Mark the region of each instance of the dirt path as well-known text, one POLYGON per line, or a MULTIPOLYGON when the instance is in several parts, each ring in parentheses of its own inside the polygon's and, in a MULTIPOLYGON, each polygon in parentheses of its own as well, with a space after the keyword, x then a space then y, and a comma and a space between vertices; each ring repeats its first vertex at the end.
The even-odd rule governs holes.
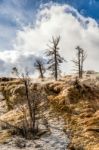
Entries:
MULTIPOLYGON (((26 141, 24 139, 20 139, 24 141, 25 141, 26 146, 24 149, 25 150, 66 150, 67 144, 68 144, 68 140, 64 132, 63 133, 64 122, 62 118, 58 118, 55 116, 51 116, 50 112, 49 111, 45 113, 46 118, 47 118, 50 130, 50 134, 46 134, 39 139, 38 139, 34 141, 26 141)), ((8 141, 4 144, 1 144, 0 146, 0 150, 21 150, 20 148, 16 147, 15 142, 18 137, 13 137, 13 138, 6 140, 8 141)), ((1 99, 0 104, 0 116, 5 113, 6 113, 5 101, 4 100, 2 101, 1 99)))

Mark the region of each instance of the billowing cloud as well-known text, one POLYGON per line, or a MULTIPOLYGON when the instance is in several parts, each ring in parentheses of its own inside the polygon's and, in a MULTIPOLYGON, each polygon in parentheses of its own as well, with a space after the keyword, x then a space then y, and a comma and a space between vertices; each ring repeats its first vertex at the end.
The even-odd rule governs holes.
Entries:
POLYGON ((64 64, 63 67, 63 71, 66 72, 71 72, 73 68, 73 65, 71 61, 74 58, 75 54, 75 48, 78 44, 80 46, 87 51, 87 57, 85 67, 86 65, 85 69, 93 69, 98 71, 99 52, 99 28, 97 23, 94 19, 90 18, 86 18, 79 14, 77 10, 72 7, 68 5, 61 5, 50 3, 51 4, 44 5, 38 12, 36 21, 35 26, 26 26, 21 30, 17 31, 17 35, 15 41, 14 39, 13 47, 13 51, 10 51, 0 52, 0 59, 9 64, 10 63, 14 65, 18 62, 20 57, 20 59, 22 64, 22 67, 26 65, 27 58, 29 58, 30 59, 29 64, 27 63, 27 67, 31 65, 32 65, 33 60, 31 58, 32 55, 41 56, 42 56, 47 48, 47 45, 53 36, 61 35, 60 48, 60 53, 67 59, 68 63, 64 64))

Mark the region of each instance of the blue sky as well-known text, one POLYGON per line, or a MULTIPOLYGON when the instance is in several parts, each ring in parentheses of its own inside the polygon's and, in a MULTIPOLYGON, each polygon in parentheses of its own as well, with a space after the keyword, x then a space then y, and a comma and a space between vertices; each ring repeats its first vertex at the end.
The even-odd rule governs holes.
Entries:
MULTIPOLYGON (((88 41, 92 41, 89 43, 93 43, 93 46, 90 47, 95 47, 94 44, 98 45, 98 34, 97 36, 98 31, 99 13, 99 0, 51 0, 53 1, 47 0, 0 0, 0 56, 0 67, 2 67, 0 73, 4 68, 6 71, 5 63, 6 65, 6 57, 10 63, 11 59, 11 63, 15 61, 11 58, 13 54, 15 58, 15 59, 19 59, 21 55, 22 55, 22 61, 24 52, 21 54, 18 53, 24 50, 22 50, 23 46, 28 51, 25 51, 25 55, 28 53, 30 47, 37 47, 33 45, 33 41, 25 41, 26 39, 26 34, 30 38, 32 35, 35 40, 40 31, 41 35, 43 35, 47 34, 47 30, 44 30, 42 34, 42 28, 39 27, 38 30, 36 25, 35 27, 35 22, 40 21, 37 17, 39 16, 38 13, 40 13, 40 6, 47 3, 51 3, 53 6, 56 2, 60 7, 54 7, 54 9, 61 9, 61 14, 64 15, 64 11, 63 13, 62 10, 64 8, 60 8, 62 4, 63 5, 66 4, 66 13, 68 13, 67 8, 67 6, 69 10, 72 15, 75 14, 74 18, 75 20, 75 24, 77 23, 76 18, 77 20, 77 16, 81 22, 81 29, 77 31, 76 27, 75 26, 75 31, 72 31, 76 33, 81 32, 82 38, 82 45, 83 47, 84 37, 83 32, 86 32, 85 34, 89 37, 88 41), (25 42, 24 41, 28 43, 28 44, 24 46, 21 44, 25 42), (29 28, 25 30, 24 32, 24 27, 29 28), (86 25, 87 29, 87 30, 82 28, 85 28, 86 25), (94 39, 90 38, 94 36, 94 39), (18 39, 16 43, 16 38, 18 39), (10 56, 8 59, 8 54, 10 56), (16 54, 17 56, 19 58, 16 58, 16 54), (5 59, 1 57, 3 57, 4 55, 5 59), (90 34, 89 34, 89 30, 90 30, 90 34), (18 49, 17 51, 14 49, 18 49), (90 17, 91 19, 87 18, 90 17), (73 6, 72 7, 72 8, 69 7, 73 6), (88 24, 89 21, 89 26, 88 24), (88 32, 89 36, 87 33, 88 32), (18 42, 18 47, 17 45, 18 42), (4 60, 4 65, 3 63, 4 60)), ((56 26, 53 20, 53 22, 49 28, 49 30, 56 32, 52 27, 56 26)), ((71 19, 69 18, 66 23, 70 23, 72 28, 71 20, 72 22, 72 17, 71 19)), ((60 24, 61 23, 57 20, 54 21, 57 22, 57 29, 59 28, 60 24)), ((46 24, 42 21, 40 25, 42 26, 46 24)), ((52 10, 54 15, 55 12, 50 7, 50 11, 52 10)), ((93 55, 93 51, 91 51, 90 55, 92 56, 93 55)), ((46 20, 46 16, 46 15, 42 17, 46 20)), ((25 59, 26 60, 28 60, 28 58, 26 59, 27 56, 25 56, 25 59)), ((88 45, 84 48, 89 48, 88 45)), ((31 54, 30 53, 29 58, 31 58, 31 54)), ((51 21, 49 17, 49 24, 50 22, 51 21)), ((53 15, 51 13, 51 15, 53 19, 53 15)), ((67 17, 70 17, 69 13, 67 17)), ((60 15, 60 21, 62 19, 60 15)), ((68 31, 66 29, 66 31, 68 35, 68 31)), ((99 48, 96 48, 96 52, 97 50, 99 48)), ((97 57, 96 54, 95 57, 97 57)), ((98 58, 95 59, 98 60, 98 58)), ((46 21, 44 22, 47 23, 46 21)), ((65 26, 64 29, 65 31, 65 26)), ((45 43, 45 38, 44 41, 45 43)), ((29 63, 30 65, 30 60, 29 63)), ((10 64, 9 67, 10 69, 10 64)))

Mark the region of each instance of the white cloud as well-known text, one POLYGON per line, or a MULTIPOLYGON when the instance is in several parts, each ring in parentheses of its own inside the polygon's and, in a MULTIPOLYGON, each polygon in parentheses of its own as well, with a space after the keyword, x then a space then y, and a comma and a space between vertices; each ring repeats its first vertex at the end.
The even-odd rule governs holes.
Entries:
POLYGON ((68 60, 68 62, 64 67, 64 72, 69 72, 73 69, 72 67, 73 65, 71 61, 75 55, 75 48, 78 44, 80 46, 87 51, 88 56, 86 60, 86 69, 93 69, 98 70, 99 51, 99 30, 97 22, 94 19, 90 18, 86 18, 81 15, 73 8, 68 5, 52 5, 50 4, 42 8, 38 13, 36 22, 35 27, 28 26, 23 28, 23 30, 17 32, 17 36, 14 43, 13 47, 14 49, 13 51, 5 52, 6 53, 2 52, 0 54, 0 58, 8 63, 10 62, 14 64, 17 62, 18 58, 22 55, 28 56, 32 54, 39 55, 41 56, 44 52, 44 51, 47 47, 47 45, 52 36, 60 35, 61 36, 60 49, 61 54, 68 60), (3 58, 2 54, 3 55, 5 56, 3 58))

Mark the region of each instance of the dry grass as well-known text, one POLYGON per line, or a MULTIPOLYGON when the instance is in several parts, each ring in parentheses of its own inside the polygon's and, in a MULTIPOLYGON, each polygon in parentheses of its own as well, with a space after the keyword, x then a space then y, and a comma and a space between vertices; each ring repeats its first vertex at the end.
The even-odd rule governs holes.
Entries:
POLYGON ((68 128, 70 130, 71 134, 70 139, 71 137, 71 143, 70 147, 81 150, 81 149, 88 150, 93 150, 93 148, 96 150, 98 150, 99 142, 99 100, 99 94, 98 90, 99 86, 98 86, 91 84, 83 84, 84 81, 82 81, 76 84, 67 85, 67 88, 63 83, 63 88, 61 88, 61 90, 58 94, 54 95, 51 93, 49 94, 48 99, 53 107, 55 111, 61 112, 64 117, 66 122, 66 126, 64 128, 65 132, 68 128))
POLYGON ((11 132, 8 131, 10 130, 2 130, 4 131, 0 132, 0 144, 4 144, 7 140, 7 139, 11 138, 11 132))
MULTIPOLYGON (((64 128, 65 132, 69 128, 71 133, 70 139, 71 137, 71 145, 75 147, 75 149, 80 149, 81 150, 81 148, 85 150, 98 150, 99 144, 99 93, 99 85, 94 82, 90 83, 91 81, 89 80, 85 82, 86 81, 80 81, 77 86, 77 84, 73 86, 73 81, 71 81, 70 77, 68 77, 61 81, 54 82, 52 83, 48 83, 42 86, 38 84, 31 85, 30 89, 31 95, 30 100, 33 96, 33 92, 39 91, 39 96, 41 92, 42 94, 42 88, 44 88, 47 95, 48 100, 54 110, 60 112, 64 117, 66 124, 64 128)), ((7 85, 5 89, 8 93, 7 96, 8 96, 9 104, 10 102, 14 109, 15 110, 11 110, 7 113, 1 116, 0 119, 16 125, 21 122, 24 117, 23 113, 14 108, 21 104, 25 104, 26 102, 26 98, 24 95, 24 87, 22 83, 16 83, 11 81, 11 83, 7 85)), ((1 86, 1 89, 5 87, 6 84, 1 86)), ((3 137, 1 133, 0 132, 0 136, 3 137)))

